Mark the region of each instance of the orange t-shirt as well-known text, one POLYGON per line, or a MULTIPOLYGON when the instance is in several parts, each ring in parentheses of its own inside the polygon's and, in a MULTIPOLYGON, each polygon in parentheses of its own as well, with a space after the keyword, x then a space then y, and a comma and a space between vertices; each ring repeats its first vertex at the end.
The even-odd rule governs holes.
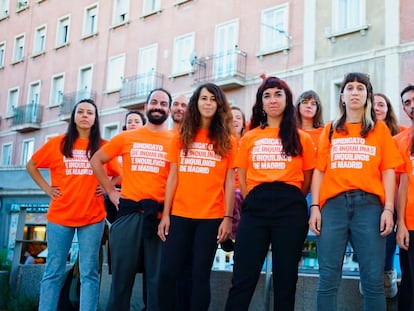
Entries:
MULTIPOLYGON (((103 196, 96 196, 95 192, 98 185, 98 181, 93 173, 90 163, 86 155, 86 151, 89 140, 77 138, 73 147, 73 158, 65 158, 61 152, 61 144, 62 140, 65 135, 61 135, 52 138, 33 154, 32 158, 37 168, 46 168, 50 169, 51 186, 55 187, 59 187, 62 194, 60 197, 51 200, 47 215, 47 219, 52 222, 60 225, 77 227, 96 223, 102 220, 106 217, 106 213, 104 205, 103 196)), ((106 166, 108 176, 120 176, 119 168, 117 161, 112 161, 106 166)))
POLYGON ((414 129, 413 127, 411 127, 399 134, 394 137, 401 155, 404 161, 404 164, 396 168, 396 173, 407 173, 408 177, 408 192, 405 213, 405 223, 408 230, 414 230, 414 195, 412 195, 414 188, 414 157, 410 153, 410 146, 412 139, 412 132, 414 129))
POLYGON ((244 135, 241 139, 239 149, 235 162, 236 167, 242 168, 246 170, 246 183, 248 192, 261 183, 277 181, 283 182, 297 187, 301 189, 304 178, 303 171, 314 169, 315 159, 315 148, 310 135, 299 129, 300 142, 303 148, 303 155, 294 157, 290 156, 285 156, 282 152, 282 142, 279 136, 279 128, 273 128, 267 127, 263 129, 257 127, 244 135))
POLYGON ((321 128, 318 128, 310 130, 302 130, 304 131, 310 135, 313 141, 316 148, 317 148, 319 141, 320 136, 323 130, 323 127, 319 127, 321 128))
POLYGON ((169 170, 169 164, 166 159, 167 150, 171 142, 172 134, 168 129, 160 132, 155 132, 148 130, 146 126, 133 130, 122 132, 112 138, 101 150, 112 159, 122 155, 122 178, 121 197, 135 201, 139 201, 143 199, 151 199, 161 203, 164 201, 166 182, 169 170))
POLYGON ((224 187, 227 170, 235 167, 233 165, 236 146, 233 141, 233 148, 227 156, 222 157, 214 152, 212 143, 208 136, 208 130, 201 129, 197 134, 191 147, 188 151, 187 157, 183 153, 179 135, 175 136, 172 143, 167 158, 172 163, 177 163, 178 172, 178 182, 172 206, 171 215, 197 219, 214 219, 224 217, 225 207, 224 187))
POLYGON ((361 123, 346 123, 348 134, 333 131, 330 143, 329 140, 329 131, 331 127, 330 121, 325 127, 321 135, 318 148, 316 168, 324 173, 320 191, 320 205, 323 206, 327 199, 332 198, 341 193, 346 191, 358 189, 373 194, 378 195, 383 205, 385 201, 385 194, 382 179, 382 172, 396 167, 402 163, 398 150, 387 126, 382 122, 377 122, 373 131, 369 133, 365 139, 360 136, 361 123))

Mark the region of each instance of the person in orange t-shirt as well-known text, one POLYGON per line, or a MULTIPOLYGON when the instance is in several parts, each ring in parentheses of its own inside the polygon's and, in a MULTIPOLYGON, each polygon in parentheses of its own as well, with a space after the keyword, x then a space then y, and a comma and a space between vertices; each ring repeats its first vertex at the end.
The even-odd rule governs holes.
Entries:
POLYGON ((317 310, 337 310, 337 292, 340 284, 343 260, 346 246, 349 241, 358 257, 361 283, 364 294, 364 310, 386 311, 386 307, 383 282, 383 276, 385 249, 385 237, 393 230, 394 224, 393 220, 395 187, 395 167, 403 163, 386 123, 376 121, 373 105, 374 101, 372 87, 369 76, 363 73, 352 72, 345 75, 340 91, 339 107, 340 115, 335 121, 326 125, 321 135, 318 150, 316 167, 313 176, 311 190, 312 196, 311 213, 309 221, 310 228, 317 236, 317 245, 320 276, 317 297, 317 310))
POLYGON ((176 285, 181 273, 185 270, 186 256, 191 256, 192 272, 192 278, 190 304, 190 310, 208 310, 210 302, 210 273, 218 243, 225 241, 230 237, 233 217, 234 181, 233 161, 236 147, 232 138, 232 117, 229 104, 222 90, 216 84, 208 83, 198 87, 191 97, 184 118, 181 129, 172 142, 168 158, 172 162, 167 182, 163 216, 158 227, 158 236, 164 241, 161 265, 159 293, 160 311, 175 310, 176 285))
POLYGON ((248 310, 269 246, 272 245, 272 264, 274 287, 274 306, 281 310, 294 310, 298 265, 302 252, 303 244, 308 231, 308 216, 305 196, 308 192, 314 166, 315 152, 311 136, 298 128, 292 93, 286 82, 276 77, 268 77, 263 80, 256 93, 256 101, 252 109, 251 128, 241 139, 235 165, 238 169, 241 193, 244 197, 241 219, 236 237, 232 285, 228 295, 225 310, 230 311, 248 310))
MULTIPOLYGON (((399 310, 414 310, 414 272, 413 268, 414 256, 414 198, 413 194, 414 188, 414 123, 412 119, 412 126, 394 137, 404 161, 404 164, 395 170, 400 174, 400 184, 397 203, 397 243, 400 249, 401 282, 398 295, 398 302, 399 310)), ((405 112, 412 118, 414 114, 414 85, 408 85, 401 93, 401 97, 405 112)))
MULTIPOLYGON (((99 250, 104 228, 106 214, 104 206, 103 191, 92 171, 89 160, 103 143, 100 133, 99 118, 97 108, 93 100, 85 99, 76 104, 72 111, 71 116, 66 134, 52 138, 33 154, 26 166, 27 171, 33 179, 46 194, 50 196, 51 200, 47 215, 48 254, 44 274, 41 282, 39 311, 57 310, 60 293, 64 282, 67 257, 75 232, 77 232, 79 247, 81 289, 80 294, 80 310, 97 310, 99 294, 99 250), (46 168, 50 170, 51 180, 50 185, 41 174, 38 168, 46 168)), ((108 168, 108 176, 119 177, 119 167, 115 160, 108 168)), ((104 178, 110 183, 107 174, 104 170, 104 178)), ((112 183, 116 183, 115 177, 112 183)))
POLYGON ((167 119, 169 115, 171 103, 171 96, 169 92, 161 88, 152 90, 148 96, 146 104, 146 114, 148 121, 145 126, 137 129, 122 132, 115 136, 91 158, 91 163, 95 174, 111 200, 118 208, 117 218, 111 226, 109 240, 111 255, 112 282, 106 311, 129 311, 131 306, 131 296, 136 273, 142 266, 141 257, 143 261, 146 288, 146 306, 148 310, 159 311, 158 300, 158 292, 161 251, 162 244, 157 235, 157 226, 161 216, 169 167, 169 163, 166 156, 173 135, 167 128, 167 119), (103 164, 122 155, 122 182, 121 193, 104 179, 103 164))

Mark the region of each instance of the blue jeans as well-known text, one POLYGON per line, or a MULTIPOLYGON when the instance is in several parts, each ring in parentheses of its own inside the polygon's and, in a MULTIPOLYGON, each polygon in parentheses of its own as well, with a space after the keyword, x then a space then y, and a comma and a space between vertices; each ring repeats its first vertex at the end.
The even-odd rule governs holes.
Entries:
POLYGON ((48 222, 47 229, 48 253, 45 270, 43 277, 41 281, 39 311, 56 311, 62 286, 64 282, 67 258, 75 232, 77 231, 79 246, 79 262, 81 286, 80 301, 80 311, 96 311, 98 307, 99 293, 99 275, 98 271, 99 265, 99 250, 103 233, 104 225, 104 221, 95 224, 79 227, 68 227, 48 222))
POLYGON ((317 298, 317 310, 337 310, 337 292, 341 280, 343 257, 349 240, 358 258, 359 263, 361 283, 364 293, 364 310, 386 311, 386 306, 383 283, 383 274, 385 250, 385 238, 381 237, 379 229, 381 215, 383 208, 377 196, 358 190, 351 190, 328 200, 322 210, 322 220, 321 233, 317 240, 317 247, 320 277, 317 298))

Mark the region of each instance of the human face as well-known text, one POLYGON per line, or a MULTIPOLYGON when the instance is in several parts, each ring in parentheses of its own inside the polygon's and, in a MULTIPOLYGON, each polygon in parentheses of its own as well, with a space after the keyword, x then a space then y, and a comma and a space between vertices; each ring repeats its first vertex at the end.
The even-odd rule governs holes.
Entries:
POLYGON ((147 104, 147 108, 146 113, 148 120, 148 122, 157 125, 163 124, 168 117, 169 113, 169 97, 165 92, 157 90, 159 91, 154 91, 151 95, 147 104))
POLYGON ((139 128, 143 126, 143 121, 140 115, 135 113, 132 113, 128 115, 126 121, 126 130, 131 130, 139 128))
POLYGON ((171 109, 171 115, 173 122, 180 123, 182 122, 184 116, 184 112, 186 111, 188 105, 188 101, 186 97, 184 96, 179 96, 173 101, 171 109))
POLYGON ((381 96, 375 95, 374 98, 374 110, 377 120, 379 120, 384 121, 386 117, 388 111, 388 107, 385 99, 381 96))
POLYGON ((217 110, 217 102, 214 94, 210 92, 205 88, 202 88, 200 95, 198 99, 198 109, 200 113, 202 120, 207 121, 211 121, 213 118, 217 110))
POLYGON ((240 137, 243 129, 243 116, 242 112, 236 109, 232 109, 231 112, 232 112, 233 120, 233 128, 235 136, 240 137))
POLYGON ((78 130, 89 130, 95 123, 96 114, 95 107, 91 104, 87 102, 82 102, 77 105, 75 112, 75 116, 74 121, 78 130))
POLYGON ((402 98, 403 109, 412 121, 414 117, 414 91, 412 90, 410 91, 405 92, 402 98))
POLYGON ((367 91, 366 86, 362 83, 355 81, 351 82, 349 82, 346 84, 342 94, 341 93, 341 98, 344 103, 345 103, 346 109, 353 110, 363 110, 366 102, 367 100, 367 91))
POLYGON ((299 110, 300 116, 302 119, 308 119, 313 120, 314 116, 315 117, 317 110, 317 104, 316 100, 312 98, 307 98, 309 99, 304 99, 300 102, 299 106, 299 110))
POLYGON ((268 119, 271 118, 282 118, 283 114, 286 107, 286 95, 284 90, 275 87, 273 88, 269 88, 264 91, 262 97, 263 109, 267 115, 268 119))

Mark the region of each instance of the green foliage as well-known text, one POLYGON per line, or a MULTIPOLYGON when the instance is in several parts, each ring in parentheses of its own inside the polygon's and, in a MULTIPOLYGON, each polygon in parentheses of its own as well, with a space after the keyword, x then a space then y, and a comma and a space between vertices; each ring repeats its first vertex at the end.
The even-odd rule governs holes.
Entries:
POLYGON ((11 261, 8 257, 8 249, 6 248, 2 248, 4 249, 0 249, 0 270, 10 271, 11 269, 11 261))

